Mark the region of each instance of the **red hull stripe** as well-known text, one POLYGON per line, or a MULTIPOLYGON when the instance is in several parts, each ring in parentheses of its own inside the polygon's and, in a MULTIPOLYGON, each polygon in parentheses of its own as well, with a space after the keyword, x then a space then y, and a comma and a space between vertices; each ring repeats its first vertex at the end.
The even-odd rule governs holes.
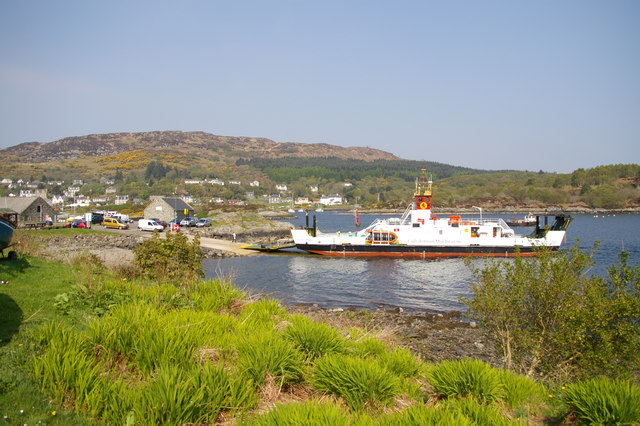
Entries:
MULTIPOLYGON (((473 253, 451 252, 367 252, 355 252, 333 251, 307 250, 311 253, 328 256, 339 257, 387 257, 410 258, 440 258, 463 257, 516 257, 517 253, 473 253)), ((522 253, 519 253, 519 256, 526 257, 536 256, 536 252, 526 252, 522 253)))

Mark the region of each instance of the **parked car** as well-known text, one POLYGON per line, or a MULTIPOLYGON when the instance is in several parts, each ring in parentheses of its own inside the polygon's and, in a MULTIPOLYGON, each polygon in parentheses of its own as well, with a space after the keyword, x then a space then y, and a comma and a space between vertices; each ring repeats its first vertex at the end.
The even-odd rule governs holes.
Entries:
POLYGON ((197 227, 207 227, 211 226, 211 219, 209 218, 200 218, 196 224, 197 227))
POLYGON ((82 219, 74 219, 73 221, 69 222, 64 226, 67 228, 87 228, 86 222, 82 219))
POLYGON ((169 225, 166 221, 161 220, 157 218, 150 218, 149 220, 155 221, 158 224, 162 226, 166 229, 169 225))
POLYGON ((180 226, 192 227, 197 225, 197 219, 193 217, 184 217, 180 222, 180 226))
POLYGON ((92 212, 91 221, 92 224, 100 224, 103 222, 104 218, 104 214, 102 213, 92 212))
POLYGON ((156 230, 160 232, 164 230, 164 227, 156 222, 156 221, 148 219, 140 219, 138 222, 138 229, 142 231, 156 231, 156 230))
POLYGON ((127 223, 121 222, 118 218, 112 217, 105 217, 102 223, 102 224, 105 228, 114 229, 128 229, 129 225, 127 223))

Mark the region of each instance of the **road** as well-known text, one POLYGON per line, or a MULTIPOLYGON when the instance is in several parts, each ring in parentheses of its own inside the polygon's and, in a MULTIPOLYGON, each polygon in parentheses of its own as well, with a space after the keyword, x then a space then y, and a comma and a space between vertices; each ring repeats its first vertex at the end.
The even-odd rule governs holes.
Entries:
MULTIPOLYGON (((255 251, 241 248, 246 243, 237 243, 227 240, 210 238, 200 236, 200 245, 204 248, 224 251, 243 256, 255 255, 259 253, 255 251)), ((130 229, 126 230, 107 229, 99 225, 92 225, 96 229, 117 234, 120 233, 120 234, 124 233, 138 237, 151 238, 152 232, 141 231, 137 228, 135 222, 130 229)), ((193 239, 193 235, 188 230, 180 232, 185 232, 189 239, 193 239)), ((160 237, 163 238, 165 234, 161 232, 160 237)))

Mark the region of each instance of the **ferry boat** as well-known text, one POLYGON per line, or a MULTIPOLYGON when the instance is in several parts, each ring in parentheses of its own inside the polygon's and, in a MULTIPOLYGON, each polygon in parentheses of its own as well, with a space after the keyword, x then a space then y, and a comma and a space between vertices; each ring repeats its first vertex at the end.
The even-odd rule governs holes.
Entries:
POLYGON ((480 218, 464 218, 458 214, 445 217, 438 217, 431 212, 432 192, 432 181, 428 179, 424 168, 416 182, 414 198, 402 217, 377 219, 367 227, 359 231, 327 233, 320 232, 315 225, 311 228, 296 229, 291 231, 294 242, 297 248, 311 253, 332 256, 431 258, 479 256, 513 257, 517 255, 532 256, 536 254, 539 247, 546 247, 556 251, 565 239, 566 231, 571 219, 570 215, 556 214, 553 224, 548 225, 549 216, 544 216, 544 225, 538 216, 534 231, 528 236, 516 234, 502 218, 482 218, 482 212, 480 208, 480 218))

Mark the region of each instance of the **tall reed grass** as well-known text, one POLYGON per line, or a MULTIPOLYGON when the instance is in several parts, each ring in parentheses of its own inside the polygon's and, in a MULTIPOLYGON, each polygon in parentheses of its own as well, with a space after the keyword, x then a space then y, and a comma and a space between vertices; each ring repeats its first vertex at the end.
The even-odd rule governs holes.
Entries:
POLYGON ((376 409, 389 404, 401 391, 400 379, 373 359, 365 359, 346 355, 330 354, 319 359, 315 366, 311 380, 312 384, 319 390, 343 398, 349 407, 355 410, 366 408, 376 409))
POLYGON ((339 335, 338 331, 334 328, 322 323, 315 322, 306 317, 299 315, 295 315, 291 317, 291 325, 286 328, 284 335, 312 360, 326 354, 335 353, 342 353, 345 349, 344 339, 339 335))
POLYGON ((468 359, 459 361, 444 361, 438 364, 431 366, 427 371, 427 378, 436 393, 446 398, 456 398, 473 397, 482 402, 487 403, 493 402, 500 398, 502 394, 502 387, 499 375, 497 370, 493 369, 487 364, 478 360, 468 359))
POLYGON ((614 425, 640 425, 640 387, 627 380, 612 380, 604 378, 597 378, 569 385, 562 398, 581 424, 614 425))

